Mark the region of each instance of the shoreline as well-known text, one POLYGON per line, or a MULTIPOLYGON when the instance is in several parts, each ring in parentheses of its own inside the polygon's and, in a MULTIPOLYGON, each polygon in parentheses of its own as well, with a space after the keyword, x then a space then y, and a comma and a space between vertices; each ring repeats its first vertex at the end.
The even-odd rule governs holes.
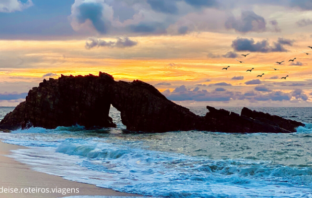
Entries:
POLYGON ((93 185, 87 184, 66 180, 59 176, 50 175, 45 173, 39 172, 32 170, 30 166, 21 163, 17 161, 12 158, 5 156, 10 154, 12 150, 23 149, 28 148, 22 146, 7 144, 0 141, 0 174, 3 179, 1 180, 0 185, 0 197, 12 198, 16 197, 27 198, 40 197, 51 198, 55 198, 73 196, 121 196, 128 197, 141 196, 143 195, 138 195, 119 192, 109 189, 97 187, 93 185), (66 193, 66 195, 59 193, 23 193, 19 194, 15 193, 3 193, 4 188, 15 188, 19 189, 24 188, 48 188, 52 190, 68 188, 77 193, 66 193), (78 189, 79 193, 73 189, 78 189))

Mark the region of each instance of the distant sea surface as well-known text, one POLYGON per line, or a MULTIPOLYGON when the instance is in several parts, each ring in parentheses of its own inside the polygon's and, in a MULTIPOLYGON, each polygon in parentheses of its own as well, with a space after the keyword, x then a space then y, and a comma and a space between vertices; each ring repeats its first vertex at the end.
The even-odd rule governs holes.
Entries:
MULTIPOLYGON (((41 128, 32 128, 25 130, 18 130, 8 134, 1 133, 0 137, 3 142, 28 147, 24 149, 14 150, 10 156, 20 162, 30 165, 34 170, 54 175, 62 176, 64 179, 91 184, 101 187, 113 189, 118 191, 158 197, 312 197, 312 108, 281 108, 251 108, 257 111, 261 111, 306 123, 306 127, 299 127, 296 134, 235 134, 215 133, 204 131, 186 131, 150 134, 132 134, 126 133, 126 127, 121 123, 120 113, 112 107, 110 114, 118 128, 87 131, 81 126, 65 127, 59 127, 53 130, 49 130, 41 128)), ((193 112, 200 115, 205 115, 207 111, 204 107, 189 107, 193 112)), ((14 108, 0 108, 0 120, 9 112, 14 108)), ((234 108, 225 107, 223 108, 240 114, 241 108, 234 108)))

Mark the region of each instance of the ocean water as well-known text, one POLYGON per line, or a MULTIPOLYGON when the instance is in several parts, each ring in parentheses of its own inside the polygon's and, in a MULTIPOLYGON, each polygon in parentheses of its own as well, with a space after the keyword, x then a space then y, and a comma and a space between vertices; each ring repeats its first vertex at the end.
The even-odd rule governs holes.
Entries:
MULTIPOLYGON (((32 128, 25 130, 17 130, 9 134, 0 133, 1 140, 7 143, 25 146, 25 149, 14 150, 10 156, 20 162, 30 165, 34 170, 48 174, 57 175, 69 180, 86 183, 119 191, 157 197, 312 197, 312 108, 253 108, 257 110, 304 122, 306 126, 297 128, 297 133, 289 134, 236 134, 214 133, 203 131, 186 131, 150 134, 128 133, 121 121, 119 112, 112 107, 110 115, 118 127, 114 129, 106 129, 87 131, 81 126, 65 127, 59 127, 53 131, 41 128, 32 128)), ((203 115, 208 111, 203 107, 191 107, 190 109, 197 114, 203 115)), ((0 120, 7 113, 13 110, 13 108, 0 108, 0 120)), ((239 113, 242 108, 224 108, 239 113)))

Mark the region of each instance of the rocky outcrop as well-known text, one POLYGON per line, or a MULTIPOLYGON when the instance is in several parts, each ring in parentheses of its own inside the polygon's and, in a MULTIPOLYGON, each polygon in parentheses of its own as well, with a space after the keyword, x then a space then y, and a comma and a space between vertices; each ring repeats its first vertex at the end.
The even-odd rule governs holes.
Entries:
POLYGON ((15 108, 13 112, 8 113, 0 123, 0 131, 15 130, 19 128, 20 128, 26 124, 24 121, 25 119, 26 106, 26 102, 22 102, 15 108))
POLYGON ((282 118, 278 116, 268 114, 268 113, 253 111, 247 108, 243 108, 241 114, 243 117, 247 117, 252 119, 257 120, 268 125, 271 125, 279 127, 288 131, 292 131, 299 126, 304 126, 304 124, 299 122, 282 118))
POLYGON ((111 75, 101 72, 99 76, 90 75, 86 76, 63 76, 57 80, 53 79, 45 80, 38 86, 29 91, 26 101, 17 106, 14 111, 6 115, 4 119, 0 122, 0 129, 6 129, 13 130, 18 128, 41 127, 52 129, 58 126, 71 126, 77 124, 84 126, 87 128, 116 127, 109 115, 110 106, 112 105, 120 111, 122 121, 130 131, 156 132, 179 131, 198 130, 224 132, 238 132, 242 133, 265 132, 276 132, 287 133, 294 132, 296 127, 301 126, 302 123, 283 119, 279 117, 244 109, 240 115, 224 110, 218 110, 212 107, 208 107, 209 113, 203 117, 196 115, 186 108, 176 104, 165 97, 155 88, 148 84, 138 80, 131 82, 118 81, 117 83, 111 75))
POLYGON ((261 132, 280 133, 288 133, 295 132, 297 127, 305 125, 302 123, 290 120, 285 119, 278 116, 274 116, 260 112, 253 111, 247 108, 242 109, 241 115, 231 112, 224 110, 225 109, 218 110, 212 107, 207 106, 208 112, 205 117, 207 122, 212 124, 213 128, 214 126, 213 131, 219 131, 231 133, 241 132, 242 133, 257 133, 261 132))

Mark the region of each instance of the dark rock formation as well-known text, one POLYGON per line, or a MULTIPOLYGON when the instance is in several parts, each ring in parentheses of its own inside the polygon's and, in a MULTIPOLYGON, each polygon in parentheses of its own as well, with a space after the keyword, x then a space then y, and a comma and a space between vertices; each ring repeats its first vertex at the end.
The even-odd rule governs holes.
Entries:
POLYGON ((243 107, 241 115, 221 109, 222 110, 216 110, 215 108, 207 106, 208 112, 205 117, 207 121, 206 122, 212 123, 213 128, 212 131, 218 131, 232 133, 236 132, 249 133, 265 132, 278 133, 288 133, 295 132, 297 127, 305 125, 302 123, 290 120, 285 119, 278 116, 274 116, 260 112, 253 111, 243 107))
POLYGON ((243 108, 241 114, 242 116, 251 118, 252 119, 257 120, 261 122, 268 124, 266 125, 271 125, 279 127, 289 131, 292 131, 299 126, 304 126, 304 124, 299 122, 282 118, 278 116, 268 114, 268 113, 253 111, 247 108, 243 108))
POLYGON ((122 123, 126 125, 128 130, 134 131, 155 132, 198 130, 221 132, 237 132, 242 133, 265 132, 276 132, 286 133, 295 132, 295 128, 304 124, 298 122, 287 120, 280 117, 252 111, 244 108, 241 116, 237 114, 223 110, 217 110, 212 107, 207 107, 209 111, 205 117, 197 116, 188 109, 174 103, 161 94, 157 89, 150 85, 141 81, 137 80, 130 83, 121 81, 116 82, 111 75, 101 72, 99 76, 87 75, 89 76, 63 76, 57 80, 53 79, 45 80, 37 87, 29 91, 26 101, 17 106, 14 111, 6 115, 4 119, 0 122, 0 129, 5 129, 14 130, 21 127, 26 128, 33 126, 53 129, 59 126, 71 126, 77 124, 90 128, 99 127, 114 127, 116 126, 108 115, 111 104, 121 112, 122 123))

